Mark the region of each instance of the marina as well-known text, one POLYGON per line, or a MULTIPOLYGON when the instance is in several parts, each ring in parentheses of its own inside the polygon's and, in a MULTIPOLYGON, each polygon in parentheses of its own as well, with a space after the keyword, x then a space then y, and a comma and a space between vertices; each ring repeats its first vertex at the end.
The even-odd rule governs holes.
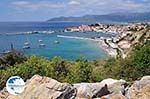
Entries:
MULTIPOLYGON (((108 57, 105 51, 103 51, 99 46, 98 47, 96 42, 91 40, 75 39, 68 39, 60 37, 56 37, 59 35, 63 35, 75 37, 80 35, 80 37, 86 38, 86 37, 88 38, 95 35, 97 37, 101 35, 103 36, 107 36, 108 35, 93 33, 74 33, 66 32, 68 33, 63 32, 56 32, 59 28, 60 31, 61 31, 65 29, 67 27, 78 24, 76 23, 72 23, 72 25, 69 23, 63 23, 65 24, 63 28, 58 26, 57 24, 48 24, 49 27, 51 25, 56 26, 55 29, 54 29, 50 27, 48 29, 38 30, 34 29, 33 31, 49 31, 47 30, 55 31, 55 32, 55 33, 48 34, 48 35, 44 33, 40 33, 28 34, 28 30, 29 32, 31 29, 32 28, 27 28, 26 31, 27 33, 23 34, 21 34, 25 32, 25 30, 20 31, 22 30, 15 30, 16 27, 14 27, 13 31, 10 29, 4 33, 3 32, 5 31, 2 29, 0 29, 0 31, 4 35, 0 35, 0 46, 1 44, 0 52, 4 53, 6 51, 10 49, 10 44, 12 43, 15 49, 23 53, 28 56, 35 55, 44 57, 48 58, 52 58, 56 56, 59 56, 65 59, 73 60, 83 57, 89 60, 100 59, 102 59, 108 57), (12 34, 10 33, 11 35, 4 34, 9 32, 12 32, 12 34), (15 35, 15 33, 20 33, 19 35, 15 35)), ((40 26, 39 25, 37 29, 39 29, 40 26)), ((32 26, 30 22, 30 26, 32 26)), ((25 29, 27 27, 23 28, 25 29)), ((19 24, 21 27, 20 23, 19 24)), ((21 23, 24 24, 26 23, 21 23)), ((44 24, 46 23, 41 23, 44 24)))

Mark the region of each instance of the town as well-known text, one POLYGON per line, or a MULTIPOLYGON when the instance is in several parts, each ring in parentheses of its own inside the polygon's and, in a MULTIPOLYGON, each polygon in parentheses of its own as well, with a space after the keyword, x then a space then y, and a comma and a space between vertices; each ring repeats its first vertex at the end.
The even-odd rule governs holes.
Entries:
MULTIPOLYGON (((97 41, 99 46, 111 56, 113 57, 122 56, 120 57, 125 58, 132 49, 132 46, 138 43, 139 39, 143 36, 145 32, 142 31, 146 31, 146 28, 150 25, 147 23, 137 23, 123 24, 125 25, 119 24, 105 24, 95 23, 97 24, 83 25, 76 27, 70 27, 65 29, 64 31, 67 32, 88 32, 109 33, 113 33, 117 35, 114 37, 107 38, 101 37, 94 37, 88 38, 97 41), (141 31, 143 32, 140 32, 141 31)), ((86 37, 85 39, 87 39, 86 37)))

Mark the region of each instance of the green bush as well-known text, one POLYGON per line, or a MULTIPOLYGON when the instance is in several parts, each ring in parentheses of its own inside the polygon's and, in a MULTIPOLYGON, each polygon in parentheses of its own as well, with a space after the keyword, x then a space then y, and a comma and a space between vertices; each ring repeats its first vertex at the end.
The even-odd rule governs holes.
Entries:
POLYGON ((92 69, 92 64, 86 60, 82 59, 84 60, 79 60, 73 64, 72 65, 70 69, 70 72, 68 76, 68 81, 71 83, 88 82, 92 81, 91 80, 92 72, 93 67, 92 69))
POLYGON ((147 42, 147 43, 143 45, 139 44, 134 47, 133 51, 130 56, 124 59, 120 58, 116 59, 112 59, 108 60, 103 68, 104 68, 105 72, 104 74, 109 76, 106 77, 116 78, 118 79, 122 78, 128 80, 135 80, 145 75, 150 75, 150 49, 149 51, 150 47, 150 42, 147 42))
POLYGON ((14 50, 13 51, 7 54, 2 55, 0 58, 0 69, 4 69, 10 66, 12 66, 18 63, 21 63, 27 60, 27 58, 21 53, 14 50))

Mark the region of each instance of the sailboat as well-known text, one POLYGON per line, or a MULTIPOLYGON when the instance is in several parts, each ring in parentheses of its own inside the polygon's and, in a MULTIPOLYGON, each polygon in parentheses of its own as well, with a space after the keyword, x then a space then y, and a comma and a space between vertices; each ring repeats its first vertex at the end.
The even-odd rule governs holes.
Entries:
POLYGON ((42 43, 43 44, 39 44, 39 47, 45 47, 46 45, 42 43))
POLYGON ((39 40, 40 43, 44 41, 43 40, 39 40))
POLYGON ((29 44, 30 46, 29 42, 26 41, 24 44, 23 49, 29 49, 30 48, 29 44))
POLYGON ((23 49, 30 49, 30 46, 23 46, 23 49))
POLYGON ((26 41, 24 44, 25 45, 30 45, 29 42, 26 41))
POLYGON ((46 46, 43 42, 43 40, 39 40, 39 47, 45 47, 46 46))
POLYGON ((56 40, 54 42, 55 44, 59 44, 60 42, 56 40))
POLYGON ((23 49, 30 49, 30 43, 27 41, 29 41, 27 37, 27 40, 24 44, 23 49))

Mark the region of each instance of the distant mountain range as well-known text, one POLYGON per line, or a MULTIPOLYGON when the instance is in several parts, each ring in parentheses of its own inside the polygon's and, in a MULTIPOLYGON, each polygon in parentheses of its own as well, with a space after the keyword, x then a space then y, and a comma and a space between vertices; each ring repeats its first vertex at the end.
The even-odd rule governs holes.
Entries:
POLYGON ((144 12, 142 13, 116 13, 104 15, 87 15, 79 17, 61 17, 53 18, 47 21, 52 22, 141 22, 150 21, 150 12, 144 12))

